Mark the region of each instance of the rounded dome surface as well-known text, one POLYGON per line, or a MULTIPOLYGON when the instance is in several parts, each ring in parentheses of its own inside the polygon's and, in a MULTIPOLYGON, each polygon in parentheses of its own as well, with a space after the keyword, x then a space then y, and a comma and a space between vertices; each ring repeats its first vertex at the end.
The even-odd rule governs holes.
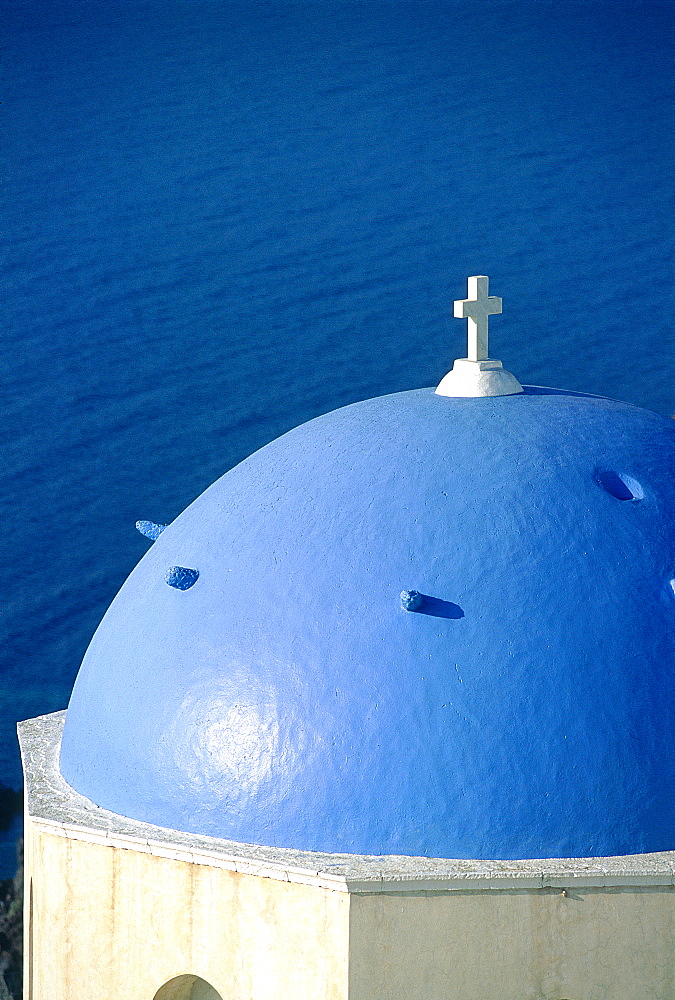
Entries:
POLYGON ((103 808, 158 825, 251 843, 334 852, 504 859, 624 854, 675 849, 675 424, 656 414, 603 398, 526 387, 523 395, 451 399, 423 389, 367 400, 319 417, 282 436, 224 475, 164 530, 121 588, 90 644, 74 687, 63 735, 61 765, 65 779, 103 808), (175 568, 198 571, 184 590, 166 582, 175 568))

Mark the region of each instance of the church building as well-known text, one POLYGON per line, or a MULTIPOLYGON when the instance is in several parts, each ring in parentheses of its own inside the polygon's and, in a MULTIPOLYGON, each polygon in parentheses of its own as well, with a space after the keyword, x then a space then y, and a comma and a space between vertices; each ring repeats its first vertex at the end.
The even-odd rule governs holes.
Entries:
POLYGON ((487 353, 488 317, 502 311, 484 276, 475 276, 454 314, 468 321, 469 354, 434 388, 397 393, 349 405, 294 428, 226 473, 169 525, 138 522, 153 542, 112 603, 86 651, 67 710, 19 724, 26 785, 25 1000, 673 1000, 675 996, 675 422, 626 403, 577 392, 523 385, 487 353))

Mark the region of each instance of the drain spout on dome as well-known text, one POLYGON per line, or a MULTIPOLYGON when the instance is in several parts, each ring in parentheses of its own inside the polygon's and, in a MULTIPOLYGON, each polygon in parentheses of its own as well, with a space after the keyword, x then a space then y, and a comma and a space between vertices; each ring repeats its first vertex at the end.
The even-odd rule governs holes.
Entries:
POLYGON ((168 525, 153 522, 148 520, 140 520, 136 522, 136 529, 142 534, 154 542, 165 529, 168 525))

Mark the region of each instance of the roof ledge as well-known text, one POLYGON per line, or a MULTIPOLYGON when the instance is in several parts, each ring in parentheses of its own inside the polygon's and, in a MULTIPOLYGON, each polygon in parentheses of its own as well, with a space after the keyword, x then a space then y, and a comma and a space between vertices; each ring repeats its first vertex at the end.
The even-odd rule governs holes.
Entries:
POLYGON ((675 851, 619 857, 493 861, 394 856, 371 856, 319 853, 250 845, 158 827, 122 816, 99 807, 68 785, 59 772, 60 741, 66 714, 65 710, 19 723, 18 728, 25 776, 27 816, 34 826, 52 834, 155 855, 285 881, 298 882, 350 893, 388 893, 513 890, 563 891, 570 888, 667 887, 675 885, 675 851))

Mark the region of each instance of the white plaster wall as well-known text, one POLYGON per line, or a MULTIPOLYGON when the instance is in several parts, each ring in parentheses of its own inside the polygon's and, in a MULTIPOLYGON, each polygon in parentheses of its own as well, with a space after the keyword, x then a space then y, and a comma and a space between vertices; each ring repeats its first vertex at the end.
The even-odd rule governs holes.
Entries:
POLYGON ((26 831, 26 1000, 152 1000, 161 986, 180 975, 197 975, 215 988, 224 1000, 675 1000, 675 887, 668 886, 561 889, 500 889, 478 891, 354 893, 257 876, 53 834, 28 819, 26 831))
POLYGON ((616 1000, 675 1000, 675 892, 672 887, 569 890, 565 897, 560 890, 502 890, 490 892, 355 895, 351 896, 349 1000, 616 1000))
POLYGON ((49 834, 28 821, 27 885, 33 884, 32 943, 32 971, 27 967, 25 999, 35 1000, 152 1000, 161 986, 178 975, 194 974, 209 982, 225 1000, 347 1000, 349 895, 317 887, 258 877, 49 834))

